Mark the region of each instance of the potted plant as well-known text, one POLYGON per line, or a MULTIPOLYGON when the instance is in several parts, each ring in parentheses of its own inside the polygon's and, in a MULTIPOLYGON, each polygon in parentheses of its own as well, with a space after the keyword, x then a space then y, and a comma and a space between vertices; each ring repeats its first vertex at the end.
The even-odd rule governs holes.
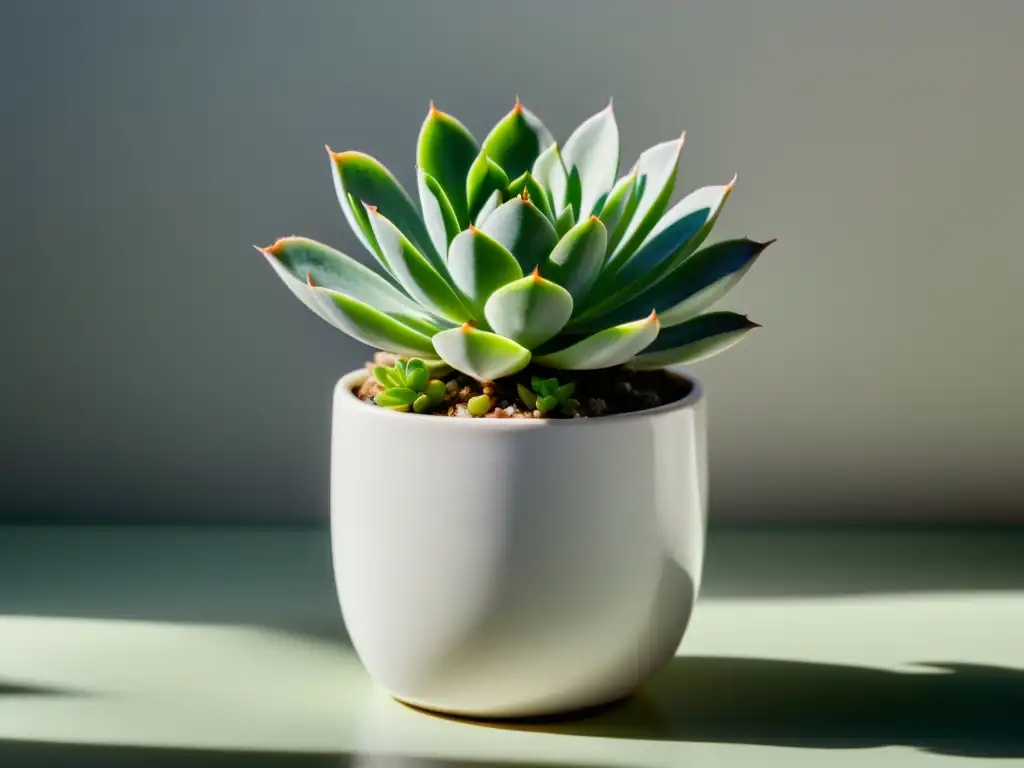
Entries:
POLYGON ((521 717, 563 712, 624 698, 673 656, 685 630, 700 583, 707 502, 704 397, 700 381, 666 368, 706 358, 739 342, 756 324, 733 312, 707 312, 748 270, 768 243, 739 238, 702 247, 735 183, 703 187, 670 206, 683 137, 655 145, 620 177, 618 129, 611 105, 580 124, 561 148, 537 117, 517 101, 480 144, 459 121, 431 105, 417 143, 419 210, 388 169, 364 153, 328 151, 338 200, 352 230, 382 268, 378 272, 323 244, 295 236, 259 250, 291 291, 324 320, 379 351, 366 368, 343 375, 335 390, 332 447, 332 540, 340 604, 355 650, 374 679, 396 698, 423 708, 471 717, 521 717))

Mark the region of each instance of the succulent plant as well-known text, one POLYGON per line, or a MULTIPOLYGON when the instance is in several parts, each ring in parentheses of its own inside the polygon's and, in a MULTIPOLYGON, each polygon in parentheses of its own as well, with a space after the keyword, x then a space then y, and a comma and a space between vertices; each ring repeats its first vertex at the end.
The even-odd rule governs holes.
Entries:
POLYGON ((372 369, 373 376, 381 386, 381 390, 374 398, 377 405, 406 412, 410 407, 418 413, 423 413, 437 406, 444 400, 446 393, 445 384, 440 379, 430 378, 430 372, 425 362, 417 358, 407 360, 397 359, 391 368, 379 364, 372 369))
MULTIPOLYGON (((420 131, 417 145, 419 210, 393 175, 375 159, 359 152, 328 152, 338 199, 351 229, 382 268, 380 273, 323 244, 301 237, 288 237, 260 250, 291 291, 320 317, 360 341, 384 351, 443 363, 482 382, 518 373, 530 363, 554 369, 589 370, 628 364, 643 370, 704 359, 735 344, 757 325, 733 312, 705 312, 743 277, 768 243, 736 238, 702 248, 736 182, 699 188, 670 207, 683 136, 645 150, 629 171, 619 176, 619 133, 611 104, 579 125, 561 148, 538 118, 517 100, 515 106, 480 143, 457 119, 431 106, 420 131)), ((428 396, 406 382, 385 390, 387 403, 409 399, 406 390, 428 396)), ((547 391, 533 393, 563 406, 566 399, 547 391)))
POLYGON ((538 376, 532 376, 530 389, 522 384, 516 384, 520 400, 528 407, 538 410, 543 414, 559 408, 567 415, 572 414, 580 403, 572 398, 576 386, 574 382, 560 384, 557 378, 552 377, 545 379, 538 376))

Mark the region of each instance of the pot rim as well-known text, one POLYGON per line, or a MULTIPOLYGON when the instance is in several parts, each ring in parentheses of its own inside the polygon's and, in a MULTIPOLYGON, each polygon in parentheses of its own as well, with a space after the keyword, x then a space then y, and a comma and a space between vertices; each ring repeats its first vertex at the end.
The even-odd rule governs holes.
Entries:
POLYGON ((586 425, 592 427, 596 424, 608 424, 657 418, 673 412, 695 409, 704 399, 704 388, 702 382, 690 373, 670 368, 663 370, 691 384, 691 391, 680 400, 640 411, 577 419, 467 418, 439 417, 429 414, 420 414, 413 412, 400 412, 366 403, 356 396, 353 389, 361 385, 370 374, 365 368, 359 368, 342 376, 335 386, 335 403, 341 403, 345 407, 367 408, 364 415, 376 418, 433 419, 432 423, 450 423, 456 428, 491 429, 581 428, 586 425))

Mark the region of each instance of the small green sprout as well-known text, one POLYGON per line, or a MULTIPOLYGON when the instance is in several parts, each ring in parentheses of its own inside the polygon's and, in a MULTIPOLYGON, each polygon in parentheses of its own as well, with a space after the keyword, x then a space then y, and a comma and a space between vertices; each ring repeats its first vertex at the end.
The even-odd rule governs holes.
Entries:
POLYGON ((520 398, 527 407, 545 414, 561 407, 561 412, 567 415, 574 413, 579 406, 579 402, 571 397, 575 390, 575 383, 571 382, 561 385, 556 378, 543 379, 534 375, 531 379, 531 389, 519 383, 517 389, 520 398))
POLYGON ((445 399, 446 387, 440 379, 431 379, 429 370, 424 360, 413 358, 407 361, 399 359, 390 367, 379 365, 373 369, 373 376, 383 388, 373 399, 377 405, 399 411, 408 411, 410 407, 417 413, 423 413, 439 405, 445 399))
POLYGON ((477 396, 470 398, 467 404, 468 409, 471 415, 475 417, 482 417, 490 410, 492 403, 491 398, 487 395, 482 394, 477 396))

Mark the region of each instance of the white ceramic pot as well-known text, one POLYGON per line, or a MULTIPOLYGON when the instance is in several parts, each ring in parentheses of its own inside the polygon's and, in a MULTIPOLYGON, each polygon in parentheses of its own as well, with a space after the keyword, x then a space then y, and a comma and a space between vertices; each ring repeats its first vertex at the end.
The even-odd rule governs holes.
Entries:
POLYGON ((360 401, 352 392, 366 374, 359 370, 341 378, 334 395, 331 490, 333 558, 341 609, 355 650, 374 680, 393 696, 415 706, 468 717, 506 718, 555 714, 610 702, 627 696, 676 654, 699 588, 705 536, 707 493, 705 407, 699 381, 684 400, 638 413, 575 420, 469 419, 392 412, 360 401))

